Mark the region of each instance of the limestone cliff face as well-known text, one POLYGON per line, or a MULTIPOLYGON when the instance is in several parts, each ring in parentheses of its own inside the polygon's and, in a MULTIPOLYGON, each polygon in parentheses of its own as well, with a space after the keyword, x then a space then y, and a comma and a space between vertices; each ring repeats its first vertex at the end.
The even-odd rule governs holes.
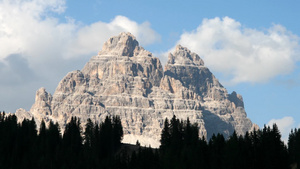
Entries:
POLYGON ((172 118, 173 114, 180 118, 185 119, 189 118, 191 122, 198 123, 200 136, 210 137, 214 133, 221 133, 227 136, 235 130, 239 134, 243 134, 254 126, 252 122, 247 118, 242 97, 236 93, 228 94, 226 90, 204 64, 203 60, 196 54, 184 47, 178 45, 173 53, 169 55, 169 59, 163 70, 160 60, 140 46, 134 36, 129 33, 121 33, 120 35, 109 39, 104 45, 101 51, 88 62, 81 71, 77 70, 69 73, 62 79, 53 95, 47 93, 44 88, 39 89, 36 94, 36 100, 29 112, 19 109, 15 114, 21 119, 34 117, 39 124, 42 119, 46 121, 52 120, 57 121, 63 128, 73 115, 80 118, 83 126, 89 118, 99 123, 108 115, 120 115, 124 131, 124 142, 135 143, 137 139, 143 144, 158 147, 162 127, 165 118, 172 118))

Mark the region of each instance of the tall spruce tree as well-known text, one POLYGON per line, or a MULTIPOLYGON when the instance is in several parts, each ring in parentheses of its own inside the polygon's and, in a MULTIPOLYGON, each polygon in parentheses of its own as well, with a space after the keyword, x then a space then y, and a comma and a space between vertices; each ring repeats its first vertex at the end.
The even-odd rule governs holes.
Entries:
POLYGON ((123 128, 121 122, 121 120, 119 116, 113 116, 112 122, 113 128, 112 135, 113 133, 113 142, 114 146, 112 147, 114 147, 113 151, 115 151, 121 146, 121 142, 123 138, 123 128))
POLYGON ((289 135, 288 144, 289 161, 290 164, 294 166, 298 166, 299 169, 300 167, 300 129, 296 129, 296 127, 293 131, 292 129, 289 135))
POLYGON ((169 120, 166 118, 164 122, 164 126, 162 130, 160 142, 161 143, 160 148, 163 152, 168 146, 170 146, 171 141, 170 128, 169 120))
POLYGON ((82 144, 83 140, 81 134, 82 130, 81 132, 80 120, 76 117, 72 117, 70 122, 66 125, 63 137, 62 143, 63 147, 62 146, 63 153, 63 157, 64 167, 69 168, 82 168, 83 166, 81 159, 82 159, 82 150, 83 146, 82 144))

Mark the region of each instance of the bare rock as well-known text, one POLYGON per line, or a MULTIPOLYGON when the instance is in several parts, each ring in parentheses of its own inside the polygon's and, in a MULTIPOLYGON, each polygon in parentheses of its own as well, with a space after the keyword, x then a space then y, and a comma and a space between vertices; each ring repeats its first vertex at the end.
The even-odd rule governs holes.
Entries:
POLYGON ((175 114, 177 118, 185 119, 189 118, 192 123, 197 123, 199 127, 199 132, 200 136, 209 137, 214 133, 221 133, 228 137, 235 129, 238 134, 243 134, 253 128, 252 122, 247 118, 242 97, 234 92, 229 95, 226 90, 204 64, 203 60, 196 54, 184 47, 178 45, 173 53, 169 54, 169 58, 164 70, 159 59, 155 57, 148 51, 141 47, 134 36, 129 33, 121 33, 120 35, 110 38, 104 45, 102 49, 97 55, 92 57, 82 70, 73 71, 67 74, 60 82, 53 95, 49 94, 44 88, 39 89, 36 94, 36 100, 29 112, 19 109, 15 114, 21 118, 30 118, 34 117, 39 125, 42 118, 46 121, 52 120, 58 123, 63 128, 73 115, 80 118, 84 126, 88 118, 98 123, 104 120, 106 116, 117 115, 121 117, 124 133, 124 143, 135 143, 137 139, 144 145, 150 145, 153 147, 158 147, 162 128, 165 118, 171 119, 175 114))

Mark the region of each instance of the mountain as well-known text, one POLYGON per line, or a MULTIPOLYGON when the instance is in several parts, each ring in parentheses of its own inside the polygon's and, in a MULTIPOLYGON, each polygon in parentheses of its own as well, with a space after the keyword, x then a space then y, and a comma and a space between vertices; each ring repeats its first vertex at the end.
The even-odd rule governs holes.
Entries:
POLYGON ((67 74, 59 83, 53 95, 49 94, 43 87, 36 92, 35 102, 29 112, 22 109, 17 110, 16 114, 20 120, 34 117, 38 126, 43 118, 47 123, 50 119, 56 122, 63 128, 73 115, 80 118, 83 126, 89 118, 98 123, 103 120, 108 115, 118 115, 121 117, 124 133, 123 143, 136 143, 137 139, 143 145, 150 145, 158 148, 161 131, 165 118, 171 119, 173 115, 184 120, 188 118, 193 123, 198 123, 200 136, 211 138, 213 133, 221 133, 228 137, 234 130, 239 134, 243 134, 256 126, 247 117, 244 107, 242 96, 233 91, 230 95, 227 91, 205 65, 203 61, 199 56, 188 49, 179 45, 176 48, 174 52, 169 54, 167 63, 163 68, 159 59, 155 57, 148 51, 141 47, 135 37, 129 33, 122 33, 117 36, 111 38, 104 44, 102 49, 97 55, 92 57, 82 70, 73 71, 67 74))

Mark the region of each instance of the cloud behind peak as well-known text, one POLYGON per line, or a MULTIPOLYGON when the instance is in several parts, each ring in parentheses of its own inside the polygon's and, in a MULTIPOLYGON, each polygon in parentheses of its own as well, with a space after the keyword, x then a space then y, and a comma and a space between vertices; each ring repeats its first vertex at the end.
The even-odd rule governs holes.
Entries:
POLYGON ((189 32, 184 32, 177 43, 187 47, 201 56, 204 60, 207 66, 216 72, 221 72, 223 76, 222 80, 230 84, 237 84, 242 82, 259 83, 266 82, 279 75, 290 73, 294 70, 295 63, 299 58, 300 52, 299 37, 298 37, 290 32, 284 27, 276 24, 265 30, 259 30, 245 27, 240 22, 228 17, 221 18, 217 17, 212 19, 204 19, 197 29, 189 32))

